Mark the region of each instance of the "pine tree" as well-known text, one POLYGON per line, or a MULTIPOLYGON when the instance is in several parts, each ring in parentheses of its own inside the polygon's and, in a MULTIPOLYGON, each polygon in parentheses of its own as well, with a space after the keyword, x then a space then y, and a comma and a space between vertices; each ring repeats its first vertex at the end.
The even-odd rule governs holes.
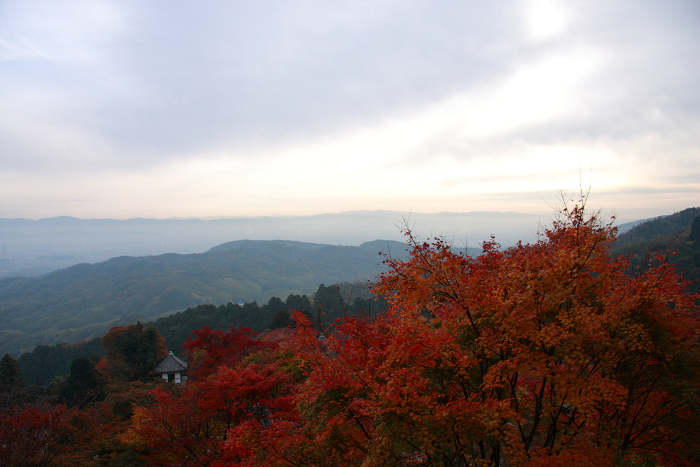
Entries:
POLYGON ((274 330, 282 328, 293 327, 294 323, 290 316, 288 312, 284 310, 280 310, 276 312, 270 325, 270 329, 274 330))
POLYGON ((4 389, 13 388, 21 388, 23 385, 22 374, 16 360, 8 354, 6 353, 0 362, 0 387, 4 389))

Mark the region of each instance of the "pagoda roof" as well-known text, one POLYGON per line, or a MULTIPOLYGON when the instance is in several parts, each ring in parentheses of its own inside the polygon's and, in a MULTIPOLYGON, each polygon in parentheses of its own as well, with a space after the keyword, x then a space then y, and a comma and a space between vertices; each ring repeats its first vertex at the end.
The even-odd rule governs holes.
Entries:
POLYGON ((154 371, 157 373, 163 373, 182 372, 186 370, 188 366, 185 361, 175 356, 171 351, 168 356, 159 362, 154 371))

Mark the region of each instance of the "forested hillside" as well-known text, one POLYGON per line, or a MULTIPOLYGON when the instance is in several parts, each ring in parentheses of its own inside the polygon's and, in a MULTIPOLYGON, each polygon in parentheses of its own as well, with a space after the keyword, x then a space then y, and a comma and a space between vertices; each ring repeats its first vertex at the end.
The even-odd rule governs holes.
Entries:
MULTIPOLYGON (((179 356, 183 351, 182 346, 194 330, 204 327, 225 331, 233 328, 246 327, 258 332, 294 325, 289 310, 303 311, 320 328, 327 326, 343 315, 375 314, 383 312, 387 306, 386 301, 376 297, 365 287, 360 287, 346 282, 341 284, 326 286, 322 283, 311 297, 290 294, 285 301, 278 297, 271 297, 267 304, 260 306, 255 301, 241 305, 232 303, 218 306, 210 304, 199 305, 156 320, 145 325, 155 327, 164 339, 165 347, 179 356)), ((99 336, 90 340, 52 345, 39 345, 30 352, 23 353, 17 361, 24 377, 25 385, 46 386, 58 377, 63 377, 69 374, 71 363, 75 358, 96 356, 101 358, 106 354, 99 336)))
POLYGON ((7 352, 17 355, 20 351, 40 344, 44 345, 75 341, 103 334, 112 326, 156 318, 164 314, 204 304, 220 304, 257 301, 263 303, 275 296, 284 298, 291 294, 310 294, 322 283, 328 284, 346 281, 371 279, 384 270, 378 251, 391 248, 392 255, 406 256, 406 245, 398 242, 371 242, 358 247, 337 246, 285 241, 239 241, 224 244, 203 254, 180 255, 172 254, 143 257, 121 257, 95 264, 81 264, 37 278, 8 278, 0 280, 0 354, 7 352))
POLYGON ((630 263, 630 272, 634 274, 644 270, 655 263, 654 256, 658 254, 668 255, 668 261, 677 267, 685 279, 691 281, 688 290, 700 293, 700 208, 695 207, 686 209, 672 215, 662 217, 645 222, 620 235, 613 245, 613 254, 628 256, 630 263))

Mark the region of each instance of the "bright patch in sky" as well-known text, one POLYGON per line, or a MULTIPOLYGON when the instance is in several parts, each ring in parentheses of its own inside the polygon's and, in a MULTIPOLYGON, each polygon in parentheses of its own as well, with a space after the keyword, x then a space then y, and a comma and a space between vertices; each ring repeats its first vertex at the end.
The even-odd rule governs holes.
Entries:
POLYGON ((531 6, 528 16, 530 31, 532 37, 539 40, 548 38, 557 35, 563 31, 567 21, 567 15, 559 5, 555 1, 541 0, 535 0, 531 6))

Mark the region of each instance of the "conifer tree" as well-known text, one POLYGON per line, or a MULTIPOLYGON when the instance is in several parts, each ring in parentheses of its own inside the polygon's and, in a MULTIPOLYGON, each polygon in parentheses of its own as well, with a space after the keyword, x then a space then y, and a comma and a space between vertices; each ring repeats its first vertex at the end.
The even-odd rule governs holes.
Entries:
POLYGON ((273 330, 282 328, 286 328, 294 325, 294 323, 290 316, 289 312, 284 310, 280 310, 276 312, 270 325, 270 329, 273 330))
POLYGON ((13 388, 21 388, 23 385, 22 373, 15 359, 6 353, 0 362, 0 387, 4 389, 13 388))
POLYGON ((102 342, 106 352, 106 359, 112 378, 124 381, 133 381, 146 378, 151 371, 155 368, 158 361, 167 356, 167 349, 164 344, 164 340, 158 331, 153 327, 144 327, 142 323, 138 322, 134 325, 113 327, 103 338, 102 342))

